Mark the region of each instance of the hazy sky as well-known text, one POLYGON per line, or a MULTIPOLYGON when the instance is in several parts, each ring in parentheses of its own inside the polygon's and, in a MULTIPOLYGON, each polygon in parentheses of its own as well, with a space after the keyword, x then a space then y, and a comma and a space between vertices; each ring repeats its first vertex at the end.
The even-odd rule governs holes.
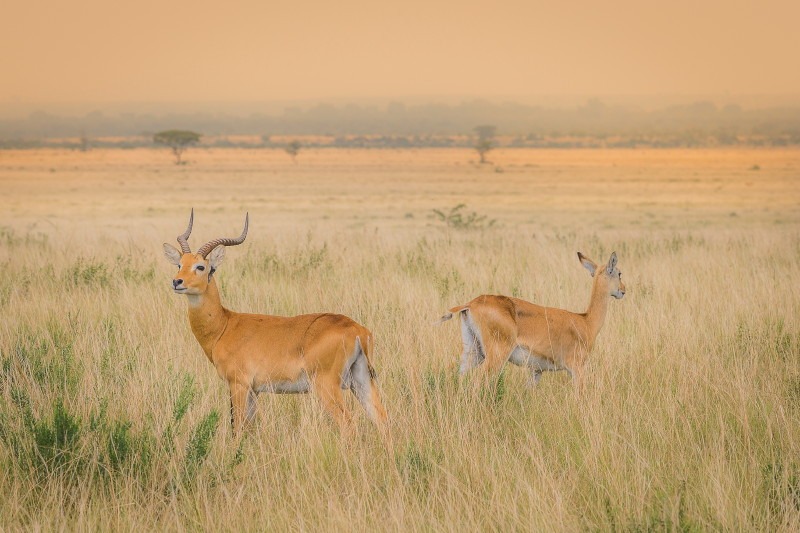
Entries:
POLYGON ((550 94, 800 94, 800 0, 668 0, 543 1, 482 0, 401 0, 275 1, 138 0, 132 3, 103 0, 4 0, 0 20, 0 102, 240 101, 249 100, 343 98, 396 98, 425 95, 504 96, 550 94))

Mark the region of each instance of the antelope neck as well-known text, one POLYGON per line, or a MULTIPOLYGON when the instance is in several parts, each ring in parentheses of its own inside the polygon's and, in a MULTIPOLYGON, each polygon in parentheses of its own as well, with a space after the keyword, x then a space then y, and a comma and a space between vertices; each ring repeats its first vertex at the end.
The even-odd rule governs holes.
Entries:
MULTIPOLYGON (((592 291, 588 308, 586 312, 586 318, 592 341, 596 338, 603 325, 606 316, 609 296, 607 288, 599 277, 594 280, 592 291)), ((604 275, 598 271, 597 276, 604 275)))
POLYGON ((205 292, 200 295, 188 295, 189 309, 189 319, 192 331, 209 359, 211 359, 211 353, 217 341, 225 330, 229 317, 230 312, 222 306, 218 289, 213 277, 205 292))

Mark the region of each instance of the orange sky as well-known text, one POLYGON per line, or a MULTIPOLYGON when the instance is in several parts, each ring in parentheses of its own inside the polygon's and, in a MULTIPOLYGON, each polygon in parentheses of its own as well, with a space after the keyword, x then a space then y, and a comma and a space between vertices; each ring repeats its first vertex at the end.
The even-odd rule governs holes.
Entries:
POLYGON ((450 0, 231 1, 173 0, 118 2, 106 0, 4 0, 0 20, 1 69, 0 102, 225 101, 336 98, 399 98, 418 95, 523 96, 545 94, 800 94, 800 0, 672 0, 665 2, 641 0, 572 1, 450 0))

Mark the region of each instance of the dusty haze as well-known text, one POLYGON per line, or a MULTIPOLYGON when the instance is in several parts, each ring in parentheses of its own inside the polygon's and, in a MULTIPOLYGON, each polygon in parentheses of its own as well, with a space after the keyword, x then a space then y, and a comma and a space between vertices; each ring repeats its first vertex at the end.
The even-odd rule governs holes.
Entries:
POLYGON ((800 3, 788 0, 691 2, 682 0, 655 4, 628 0, 597 3, 499 0, 494 6, 472 0, 380 2, 358 0, 276 3, 253 1, 220 2, 175 0, 167 3, 146 0, 127 7, 96 0, 69 2, 8 0, 0 23, 0 43, 7 52, 0 59, 0 103, 160 101, 237 101, 309 98, 384 98, 441 94, 524 97, 539 94, 750 94, 783 95, 800 93, 800 73, 794 56, 799 48, 800 3))

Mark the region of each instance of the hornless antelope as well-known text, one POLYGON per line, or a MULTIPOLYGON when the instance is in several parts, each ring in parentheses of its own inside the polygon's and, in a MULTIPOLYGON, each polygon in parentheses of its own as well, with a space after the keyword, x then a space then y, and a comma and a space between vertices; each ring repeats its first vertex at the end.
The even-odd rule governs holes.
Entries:
POLYGON ((585 361, 605 320, 609 296, 620 300, 626 292, 617 265, 616 252, 612 253, 608 264, 599 269, 595 263, 578 251, 579 260, 595 279, 588 309, 585 313, 575 313, 560 309, 544 307, 520 299, 495 295, 482 295, 464 305, 451 308, 436 324, 449 320, 456 313, 460 313, 463 348, 459 371, 460 376, 482 363, 486 374, 501 368, 506 361, 530 368, 532 385, 537 385, 543 371, 566 370, 579 385, 585 361))
POLYGON ((242 244, 247 236, 249 214, 240 237, 215 239, 205 244, 193 255, 187 241, 192 229, 193 209, 187 230, 177 238, 181 251, 166 243, 162 246, 167 260, 179 269, 172 282, 174 293, 187 295, 190 326, 201 347, 220 375, 229 384, 231 405, 231 421, 235 433, 239 433, 245 422, 251 419, 255 411, 257 394, 261 392, 284 393, 306 393, 313 389, 343 431, 348 430, 351 424, 351 416, 343 398, 342 389, 350 389, 375 423, 382 427, 387 416, 380 399, 375 373, 369 359, 372 346, 372 334, 368 329, 343 315, 324 313, 286 317, 232 312, 222 306, 214 275, 223 260, 226 247, 242 244))

